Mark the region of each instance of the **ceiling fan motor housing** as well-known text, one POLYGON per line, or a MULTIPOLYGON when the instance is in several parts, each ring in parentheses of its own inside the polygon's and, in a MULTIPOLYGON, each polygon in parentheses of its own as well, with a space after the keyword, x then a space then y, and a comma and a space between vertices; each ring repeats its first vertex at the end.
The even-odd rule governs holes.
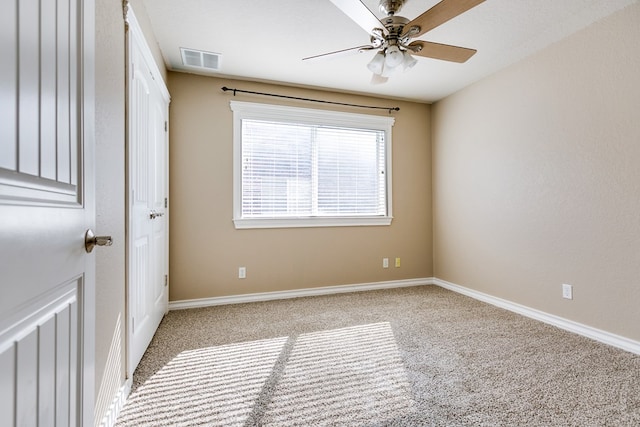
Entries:
POLYGON ((400 41, 400 37, 403 32, 404 28, 409 21, 408 19, 400 16, 389 16, 380 20, 385 26, 389 33, 386 39, 387 43, 391 44, 395 44, 400 41))
POLYGON ((392 15, 398 12, 404 4, 405 0, 380 0, 380 4, 379 7, 382 12, 388 15, 392 15))

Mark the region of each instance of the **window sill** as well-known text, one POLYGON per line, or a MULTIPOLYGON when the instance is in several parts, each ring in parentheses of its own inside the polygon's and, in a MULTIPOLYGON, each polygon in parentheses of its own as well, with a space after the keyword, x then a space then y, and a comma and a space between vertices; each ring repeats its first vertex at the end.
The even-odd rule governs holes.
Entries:
POLYGON ((314 217, 308 218, 272 218, 250 219, 234 219, 234 224, 236 229, 280 228, 296 228, 319 227, 343 227, 366 226, 389 226, 392 221, 392 217, 331 217, 314 217))

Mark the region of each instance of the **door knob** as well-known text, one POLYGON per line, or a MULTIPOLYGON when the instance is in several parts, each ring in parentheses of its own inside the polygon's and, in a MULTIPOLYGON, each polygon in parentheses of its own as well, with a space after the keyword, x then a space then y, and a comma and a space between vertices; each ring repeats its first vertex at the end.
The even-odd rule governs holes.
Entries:
POLYGON ((154 219, 158 217, 160 217, 164 215, 165 214, 161 212, 157 212, 153 210, 150 213, 150 219, 154 219))
POLYGON ((110 246, 113 244, 113 240, 111 236, 95 236, 94 232, 90 229, 88 229, 85 234, 85 249, 87 253, 91 253, 95 246, 110 246))

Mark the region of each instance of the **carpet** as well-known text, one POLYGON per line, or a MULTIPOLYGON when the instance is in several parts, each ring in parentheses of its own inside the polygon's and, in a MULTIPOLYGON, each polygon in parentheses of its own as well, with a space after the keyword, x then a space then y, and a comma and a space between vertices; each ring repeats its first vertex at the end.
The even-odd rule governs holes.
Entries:
POLYGON ((640 426, 640 357, 435 286, 425 286, 173 311, 166 315, 134 375, 132 392, 120 415, 116 426, 513 426, 640 426))

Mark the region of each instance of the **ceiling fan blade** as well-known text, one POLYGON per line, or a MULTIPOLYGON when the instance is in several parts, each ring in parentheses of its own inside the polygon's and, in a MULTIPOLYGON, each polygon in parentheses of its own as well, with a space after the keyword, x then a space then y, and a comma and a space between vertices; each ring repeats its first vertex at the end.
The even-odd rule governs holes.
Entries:
POLYGON ((409 29, 415 26, 419 27, 419 31, 410 37, 417 37, 431 30, 474 7, 486 0, 443 0, 430 9, 408 23, 404 28, 409 29))
POLYGON ((377 48, 370 45, 366 45, 362 46, 354 47, 326 53, 312 56, 303 58, 302 60, 311 60, 325 57, 333 55, 337 55, 351 52, 356 51, 360 52, 365 51, 377 49, 377 48))
POLYGON ((424 41, 416 41, 409 44, 410 53, 414 55, 453 62, 462 63, 466 61, 478 51, 472 49, 455 46, 424 41))
POLYGON ((375 28, 381 29, 384 35, 389 35, 388 31, 382 22, 359 0, 331 0, 332 3, 362 28, 370 34, 372 34, 372 30, 377 29, 375 28))

